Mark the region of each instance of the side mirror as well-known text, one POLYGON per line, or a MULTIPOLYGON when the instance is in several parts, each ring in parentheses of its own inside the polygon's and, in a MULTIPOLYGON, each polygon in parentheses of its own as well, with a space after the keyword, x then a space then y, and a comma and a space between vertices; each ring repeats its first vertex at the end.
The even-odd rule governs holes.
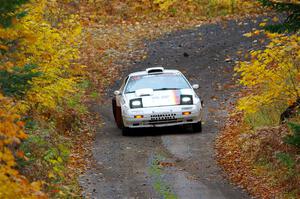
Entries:
POLYGON ((121 92, 119 90, 115 90, 117 91, 114 91, 114 95, 116 95, 116 96, 121 94, 121 92))
POLYGON ((193 89, 199 89, 200 85, 199 87, 199 84, 194 84, 192 85, 193 89))

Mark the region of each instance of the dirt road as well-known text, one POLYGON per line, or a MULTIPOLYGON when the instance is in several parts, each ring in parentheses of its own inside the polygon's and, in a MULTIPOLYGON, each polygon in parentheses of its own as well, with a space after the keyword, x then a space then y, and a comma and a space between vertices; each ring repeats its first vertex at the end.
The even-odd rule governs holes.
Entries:
POLYGON ((222 176, 222 172, 214 160, 214 153, 213 142, 227 114, 224 109, 232 99, 234 89, 231 85, 234 62, 238 59, 237 51, 241 50, 245 52, 259 46, 259 42, 252 38, 247 38, 242 35, 250 31, 260 23, 260 19, 255 20, 235 21, 211 25, 203 25, 191 30, 181 31, 169 34, 155 41, 146 42, 148 58, 138 63, 133 64, 127 71, 123 71, 123 77, 130 72, 156 66, 179 69, 189 78, 190 82, 200 84, 200 89, 197 91, 204 101, 205 105, 203 132, 194 134, 190 131, 178 128, 146 129, 135 131, 133 136, 123 137, 120 130, 115 125, 112 114, 110 97, 114 90, 118 88, 120 81, 107 90, 108 95, 104 103, 95 104, 91 109, 101 115, 105 124, 97 133, 93 151, 93 155, 96 161, 96 167, 80 177, 80 183, 84 190, 84 195, 90 198, 102 198, 106 199, 113 198, 169 198, 200 199, 229 199, 250 198, 246 193, 230 184, 222 176))

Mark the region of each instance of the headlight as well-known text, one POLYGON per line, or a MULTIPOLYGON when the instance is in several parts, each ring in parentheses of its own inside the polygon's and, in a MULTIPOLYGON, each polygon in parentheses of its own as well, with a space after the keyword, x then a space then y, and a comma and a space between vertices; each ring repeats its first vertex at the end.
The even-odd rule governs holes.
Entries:
POLYGON ((192 95, 181 95, 180 104, 183 105, 192 105, 193 103, 193 99, 192 95))
POLYGON ((130 108, 134 109, 135 108, 142 108, 143 107, 142 100, 141 98, 137 98, 139 99, 134 99, 130 100, 130 108))
POLYGON ((191 98, 189 97, 183 97, 182 100, 183 103, 189 103, 191 100, 191 98))

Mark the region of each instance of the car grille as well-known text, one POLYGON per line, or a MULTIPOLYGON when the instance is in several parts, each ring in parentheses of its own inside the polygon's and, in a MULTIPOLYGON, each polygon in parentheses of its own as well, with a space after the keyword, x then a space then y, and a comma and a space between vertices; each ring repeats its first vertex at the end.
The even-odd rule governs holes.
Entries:
POLYGON ((146 122, 149 124, 162 124, 171 123, 175 123, 179 122, 177 118, 176 120, 176 114, 153 114, 152 116, 151 114, 151 118, 150 121, 146 122))
POLYGON ((154 114, 152 115, 151 116, 151 121, 164 121, 175 120, 176 122, 176 114, 154 114))

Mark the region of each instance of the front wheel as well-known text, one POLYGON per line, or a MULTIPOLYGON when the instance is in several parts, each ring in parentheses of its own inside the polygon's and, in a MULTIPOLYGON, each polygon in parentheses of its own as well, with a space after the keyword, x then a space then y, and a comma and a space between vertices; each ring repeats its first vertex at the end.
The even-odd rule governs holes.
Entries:
POLYGON ((130 128, 123 126, 122 129, 122 135, 125 136, 129 136, 130 134, 130 128))
POLYGON ((123 129, 123 123, 122 114, 121 107, 118 107, 116 102, 116 98, 113 98, 112 101, 113 114, 115 119, 115 121, 117 125, 117 127, 121 129, 122 127, 123 129))
POLYGON ((192 129, 194 133, 202 132, 202 125, 201 120, 200 122, 192 124, 192 129))

